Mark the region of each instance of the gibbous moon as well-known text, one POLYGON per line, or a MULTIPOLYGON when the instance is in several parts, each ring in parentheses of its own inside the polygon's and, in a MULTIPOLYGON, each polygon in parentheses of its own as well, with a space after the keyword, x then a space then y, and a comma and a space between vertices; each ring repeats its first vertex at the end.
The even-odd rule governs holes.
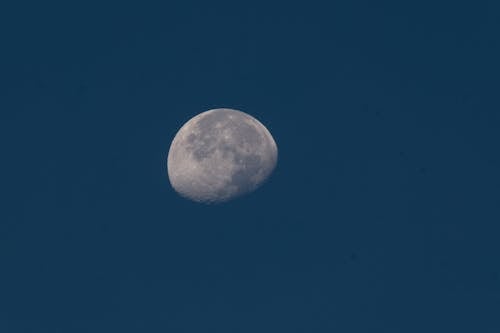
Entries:
POLYGON ((268 130, 256 118, 237 110, 221 108, 207 111, 197 115, 182 126, 174 138, 169 150, 167 164, 169 180, 174 190, 184 197, 197 202, 210 203, 221 203, 254 191, 266 181, 276 167, 278 154, 276 143, 268 130))

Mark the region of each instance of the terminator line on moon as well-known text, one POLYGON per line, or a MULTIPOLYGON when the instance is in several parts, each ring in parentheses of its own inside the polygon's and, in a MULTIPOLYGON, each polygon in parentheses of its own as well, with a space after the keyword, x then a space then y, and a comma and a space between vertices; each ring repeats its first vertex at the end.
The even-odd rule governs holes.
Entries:
POLYGON ((268 130, 258 120, 247 114, 237 110, 220 108, 207 111, 197 115, 182 126, 174 138, 169 150, 167 164, 169 180, 174 190, 184 197, 197 202, 210 203, 221 203, 254 191, 266 181, 276 167, 278 154, 276 143, 268 130))

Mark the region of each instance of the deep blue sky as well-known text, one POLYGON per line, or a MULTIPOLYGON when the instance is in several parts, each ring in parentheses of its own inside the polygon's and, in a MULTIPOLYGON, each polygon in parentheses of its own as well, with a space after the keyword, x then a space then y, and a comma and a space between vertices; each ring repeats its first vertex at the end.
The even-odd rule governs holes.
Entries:
POLYGON ((500 104, 497 98, 500 86, 500 9, 497 1, 358 1, 317 5, 309 2, 273 4, 199 2, 126 3, 14 2, 0 6, 0 333, 223 332, 500 332, 500 104), (279 147, 279 166, 269 182, 254 194, 220 206, 204 206, 181 199, 170 187, 165 171, 168 148, 179 126, 196 114, 215 107, 232 107, 253 115, 269 128, 279 147))

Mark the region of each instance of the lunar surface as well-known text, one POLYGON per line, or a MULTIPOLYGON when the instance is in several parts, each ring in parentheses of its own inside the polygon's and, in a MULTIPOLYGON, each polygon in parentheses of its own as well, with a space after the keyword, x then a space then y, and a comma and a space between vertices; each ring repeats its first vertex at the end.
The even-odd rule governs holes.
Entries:
POLYGON ((269 131, 257 120, 248 114, 232 109, 214 109, 202 113, 194 117, 182 126, 174 138, 169 150, 167 164, 169 180, 173 188, 182 196, 197 202, 210 203, 221 203, 254 191, 266 181, 273 171, 277 163, 277 146, 269 131))

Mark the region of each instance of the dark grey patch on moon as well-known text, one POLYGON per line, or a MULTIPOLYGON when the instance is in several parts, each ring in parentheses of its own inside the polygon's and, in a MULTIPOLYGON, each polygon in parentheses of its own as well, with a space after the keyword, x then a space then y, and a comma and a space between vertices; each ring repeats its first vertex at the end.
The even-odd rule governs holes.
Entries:
POLYGON ((197 160, 202 160, 210 156, 214 153, 216 148, 215 147, 214 143, 213 141, 211 145, 209 141, 202 141, 203 143, 199 148, 195 149, 194 148, 193 155, 197 160))
POLYGON ((186 197, 196 201, 213 202, 222 202, 252 191, 259 187, 269 176, 274 169, 277 161, 277 147, 272 137, 265 127, 254 118, 240 111, 228 109, 215 109, 203 113, 191 119, 178 132, 170 148, 168 160, 168 172, 170 181, 175 190, 186 197))
POLYGON ((240 140, 239 144, 245 144, 245 143, 249 145, 261 145, 262 141, 261 135, 255 130, 255 128, 246 123, 242 123, 235 126, 236 130, 239 134, 238 139, 240 140))
POLYGON ((235 162, 239 167, 237 171, 232 174, 231 179, 231 183, 239 190, 243 190, 247 188, 252 188, 254 185, 254 177, 260 173, 261 168, 261 158, 257 155, 241 156, 243 155, 236 155, 235 162))

